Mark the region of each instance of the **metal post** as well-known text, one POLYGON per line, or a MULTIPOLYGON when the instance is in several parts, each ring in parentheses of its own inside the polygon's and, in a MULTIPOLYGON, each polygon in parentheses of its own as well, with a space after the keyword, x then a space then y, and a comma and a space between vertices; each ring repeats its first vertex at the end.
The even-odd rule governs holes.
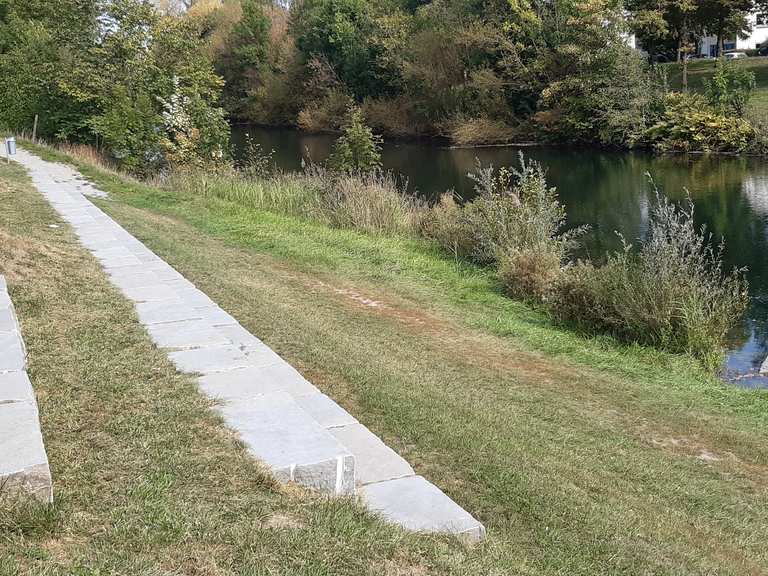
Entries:
POLYGON ((38 123, 38 114, 35 114, 33 127, 32 140, 33 143, 36 143, 36 138, 38 123))

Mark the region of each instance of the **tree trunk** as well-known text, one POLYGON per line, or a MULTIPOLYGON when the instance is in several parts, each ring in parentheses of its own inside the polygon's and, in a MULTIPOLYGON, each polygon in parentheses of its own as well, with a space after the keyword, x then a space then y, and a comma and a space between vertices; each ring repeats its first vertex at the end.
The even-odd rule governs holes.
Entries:
POLYGON ((724 38, 724 27, 725 29, 724 17, 721 15, 718 20, 717 43, 717 57, 720 58, 723 56, 724 38))

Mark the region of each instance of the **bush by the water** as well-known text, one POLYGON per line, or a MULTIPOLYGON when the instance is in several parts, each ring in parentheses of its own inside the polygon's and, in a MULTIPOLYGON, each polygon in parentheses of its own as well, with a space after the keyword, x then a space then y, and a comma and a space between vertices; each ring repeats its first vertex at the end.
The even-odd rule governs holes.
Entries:
POLYGON ((714 245, 711 235, 694 225, 692 201, 679 208, 659 194, 650 216, 648 233, 637 249, 624 242, 624 249, 609 255, 605 264, 601 266, 581 262, 566 270, 560 282, 552 308, 557 317, 590 332, 607 332, 623 340, 641 342, 677 352, 687 352, 700 359, 707 367, 716 368, 721 358, 723 344, 728 331, 735 326, 748 305, 747 286, 743 270, 724 271, 723 266, 723 245, 714 245))
POLYGON ((647 130, 644 137, 647 143, 657 150, 663 152, 671 151, 688 152, 743 152, 755 144, 756 134, 750 123, 732 113, 724 112, 710 106, 703 96, 696 94, 671 93, 665 97, 664 110, 657 122, 647 130))
POLYGON ((338 138, 328 162, 329 166, 335 170, 345 172, 361 172, 375 170, 381 168, 381 137, 378 136, 365 124, 361 110, 355 108, 350 111, 349 120, 345 127, 342 135, 338 138))
POLYGON ((460 207, 451 197, 445 196, 432 211, 425 228, 425 235, 435 240, 443 247, 458 256, 466 257, 479 264, 497 263, 501 279, 510 295, 524 299, 545 300, 551 290, 569 251, 581 230, 563 231, 566 214, 555 189, 548 186, 544 169, 535 161, 527 161, 521 156, 519 170, 484 168, 480 166, 470 176, 475 182, 476 198, 460 207))

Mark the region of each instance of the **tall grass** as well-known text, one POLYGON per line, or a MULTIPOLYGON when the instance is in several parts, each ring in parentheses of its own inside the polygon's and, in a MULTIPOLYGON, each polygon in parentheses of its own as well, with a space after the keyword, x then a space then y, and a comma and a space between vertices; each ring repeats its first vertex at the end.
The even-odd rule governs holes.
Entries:
POLYGON ((231 201, 237 204, 260 210, 265 210, 293 216, 312 217, 319 203, 319 189, 311 179, 299 174, 275 174, 268 177, 246 177, 234 170, 223 170, 216 173, 191 171, 174 172, 166 176, 162 186, 206 197, 213 197, 231 201))
POLYGON ((400 235, 412 233, 422 207, 421 203, 406 191, 406 185, 393 175, 382 171, 355 173, 338 173, 313 165, 298 173, 277 172, 266 175, 249 175, 233 170, 226 169, 217 173, 177 172, 167 176, 164 186, 208 197, 222 198, 245 206, 314 220, 339 228, 356 229, 371 233, 400 235))

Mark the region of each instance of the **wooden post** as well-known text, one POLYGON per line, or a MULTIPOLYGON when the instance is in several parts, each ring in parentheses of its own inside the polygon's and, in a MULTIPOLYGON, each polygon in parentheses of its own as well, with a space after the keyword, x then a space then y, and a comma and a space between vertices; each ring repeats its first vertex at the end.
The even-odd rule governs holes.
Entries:
POLYGON ((33 143, 36 143, 36 138, 38 122, 38 114, 35 114, 33 127, 32 140, 33 143))

